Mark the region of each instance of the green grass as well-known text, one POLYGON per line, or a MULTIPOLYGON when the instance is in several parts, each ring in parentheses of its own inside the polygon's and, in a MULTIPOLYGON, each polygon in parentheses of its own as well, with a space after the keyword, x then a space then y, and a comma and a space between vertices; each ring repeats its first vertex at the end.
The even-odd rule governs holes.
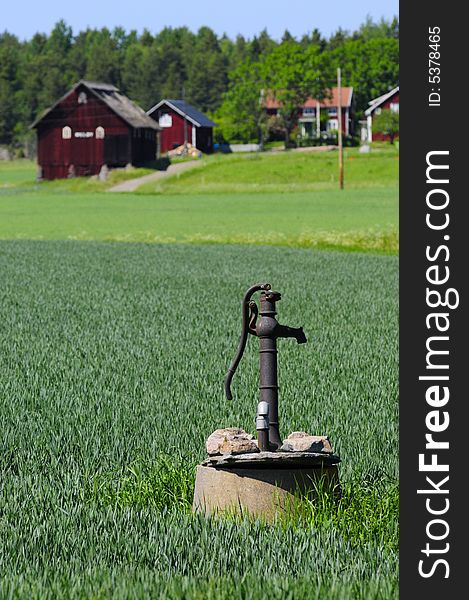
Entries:
POLYGON ((89 243, 70 241, 2 241, 0 245, 2 319, 0 323, 0 427, 0 596, 32 598, 230 598, 319 599, 398 598, 397 523, 398 516, 397 257, 270 247, 89 243), (227 403, 222 393, 223 376, 237 346, 240 326, 239 301, 246 288, 257 280, 268 280, 283 293, 278 320, 290 325, 304 325, 309 344, 298 346, 288 339, 280 342, 280 417, 282 431, 304 430, 330 436, 334 450, 341 455, 340 476, 345 495, 338 507, 322 495, 320 510, 306 502, 298 516, 271 526, 247 519, 212 519, 188 514, 195 464, 204 457, 204 439, 219 426, 238 425, 253 433, 257 391, 258 363, 256 341, 251 339, 233 384, 234 400, 227 403))
POLYGON ((0 191, 4 188, 18 186, 28 184, 32 185, 35 181, 37 169, 36 165, 33 161, 21 159, 23 160, 4 161, 0 161, 0 191))
MULTIPOLYGON (((361 481, 349 481, 340 485, 340 498, 336 497, 334 490, 325 489, 320 480, 312 493, 305 496, 298 496, 288 511, 277 519, 280 526, 311 529, 336 530, 355 547, 379 540, 384 547, 398 552, 398 528, 399 496, 398 486, 389 476, 365 473, 361 481)), ((162 454, 149 463, 139 459, 127 467, 127 473, 100 473, 87 482, 85 499, 102 507, 109 506, 120 509, 128 507, 152 507, 160 511, 177 507, 182 513, 191 514, 196 467, 188 456, 176 461, 170 456, 162 454)), ((239 519, 239 514, 225 513, 223 517, 239 519)))
POLYGON ((36 183, 34 179, 34 167, 29 160, 0 164, 0 239, 69 239, 169 243, 253 244, 375 252, 394 254, 398 253, 397 153, 393 150, 380 150, 361 156, 356 149, 349 149, 346 156, 347 190, 339 191, 335 182, 337 153, 312 154, 291 152, 207 157, 200 168, 169 177, 156 187, 155 183, 142 186, 137 193, 113 194, 101 193, 119 181, 151 172, 147 170, 116 171, 106 183, 86 178, 36 183))
POLYGON ((155 169, 145 168, 116 169, 112 171, 106 181, 99 181, 93 177, 80 177, 69 179, 65 179, 50 181, 44 181, 40 183, 36 182, 37 167, 35 162, 28 160, 23 159, 11 161, 0 161, 0 193, 7 194, 11 192, 34 191, 48 191, 49 193, 78 192, 95 192, 104 191, 118 183, 153 173, 155 169))
POLYGON ((0 192, 0 239, 64 239, 142 242, 159 242, 263 244, 299 247, 312 247, 394 253, 398 251, 397 218, 397 203, 395 193, 392 189, 372 190, 351 190, 345 195, 339 191, 281 194, 223 194, 160 196, 129 194, 102 194, 53 190, 49 188, 45 192, 41 189, 0 192))
MULTIPOLYGON (((160 193, 164 194, 225 193, 241 192, 245 193, 262 192, 315 192, 321 190, 338 190, 338 152, 300 152, 290 151, 273 153, 256 153, 208 156, 204 158, 202 168, 186 171, 163 180, 145 184, 138 189, 142 193, 160 193)), ((377 149, 368 154, 360 154, 357 148, 347 148, 344 152, 344 171, 347 190, 359 188, 392 188, 397 196, 399 156, 395 148, 377 149)))

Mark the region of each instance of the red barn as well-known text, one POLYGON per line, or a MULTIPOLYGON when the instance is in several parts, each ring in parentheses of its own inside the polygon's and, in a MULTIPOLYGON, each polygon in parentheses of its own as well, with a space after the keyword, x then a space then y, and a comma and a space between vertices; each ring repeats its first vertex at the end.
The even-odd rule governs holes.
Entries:
POLYGON ((205 115, 189 104, 182 100, 162 100, 148 111, 147 114, 158 123, 161 128, 160 141, 160 152, 167 152, 187 142, 202 152, 207 153, 213 152, 213 128, 217 125, 205 115))
POLYGON ((93 175, 99 173, 104 164, 110 167, 122 167, 130 163, 137 166, 155 160, 157 152, 157 136, 160 128, 154 120, 147 116, 144 110, 135 104, 111 84, 80 81, 30 126, 37 130, 38 146, 38 162, 42 178, 49 179, 64 178, 76 175, 93 175))
POLYGON ((390 141, 389 135, 384 135, 380 133, 373 133, 372 129, 374 116, 380 114, 383 109, 388 109, 398 113, 399 111, 399 85, 392 90, 369 102, 369 108, 364 112, 367 119, 366 124, 366 135, 361 135, 363 140, 366 136, 366 141, 370 142, 375 141, 390 141))

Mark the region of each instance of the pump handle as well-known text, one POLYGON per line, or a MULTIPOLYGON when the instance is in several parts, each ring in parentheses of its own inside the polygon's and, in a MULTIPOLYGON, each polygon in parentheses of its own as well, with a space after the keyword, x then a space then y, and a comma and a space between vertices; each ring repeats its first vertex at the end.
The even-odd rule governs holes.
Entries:
POLYGON ((261 290, 270 290, 272 286, 268 283, 262 283, 251 286, 246 292, 242 301, 242 330, 237 352, 230 366, 224 381, 225 396, 228 400, 232 400, 231 383, 233 376, 238 366, 244 351, 247 342, 247 338, 249 330, 249 307, 251 298, 254 293, 261 290))

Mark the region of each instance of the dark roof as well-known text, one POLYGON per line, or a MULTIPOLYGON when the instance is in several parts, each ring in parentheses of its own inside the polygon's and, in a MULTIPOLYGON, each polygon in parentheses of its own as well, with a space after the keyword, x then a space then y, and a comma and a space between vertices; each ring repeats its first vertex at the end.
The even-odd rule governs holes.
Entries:
POLYGON ((44 112, 31 126, 33 128, 42 120, 73 91, 81 85, 85 87, 101 100, 116 114, 123 119, 126 123, 135 128, 150 128, 158 130, 160 129, 159 125, 146 114, 144 110, 120 92, 118 88, 110 84, 81 80, 68 92, 51 107, 44 112))
POLYGON ((169 99, 164 99, 147 111, 147 114, 150 115, 164 104, 168 105, 181 115, 187 117, 187 119, 197 126, 206 127, 215 127, 217 124, 209 119, 209 118, 197 109, 183 100, 169 99))

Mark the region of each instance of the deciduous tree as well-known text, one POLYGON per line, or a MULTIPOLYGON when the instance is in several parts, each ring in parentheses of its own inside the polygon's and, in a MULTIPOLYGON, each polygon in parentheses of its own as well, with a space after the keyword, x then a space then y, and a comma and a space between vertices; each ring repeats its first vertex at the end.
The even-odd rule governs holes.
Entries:
POLYGON ((329 75, 327 56, 321 53, 317 46, 310 46, 305 50, 298 43, 289 41, 283 43, 274 49, 262 64, 262 71, 267 92, 275 98, 279 105, 278 113, 282 122, 285 134, 285 146, 289 145, 291 133, 298 120, 298 111, 310 95, 318 99, 322 99, 327 95, 329 75))

